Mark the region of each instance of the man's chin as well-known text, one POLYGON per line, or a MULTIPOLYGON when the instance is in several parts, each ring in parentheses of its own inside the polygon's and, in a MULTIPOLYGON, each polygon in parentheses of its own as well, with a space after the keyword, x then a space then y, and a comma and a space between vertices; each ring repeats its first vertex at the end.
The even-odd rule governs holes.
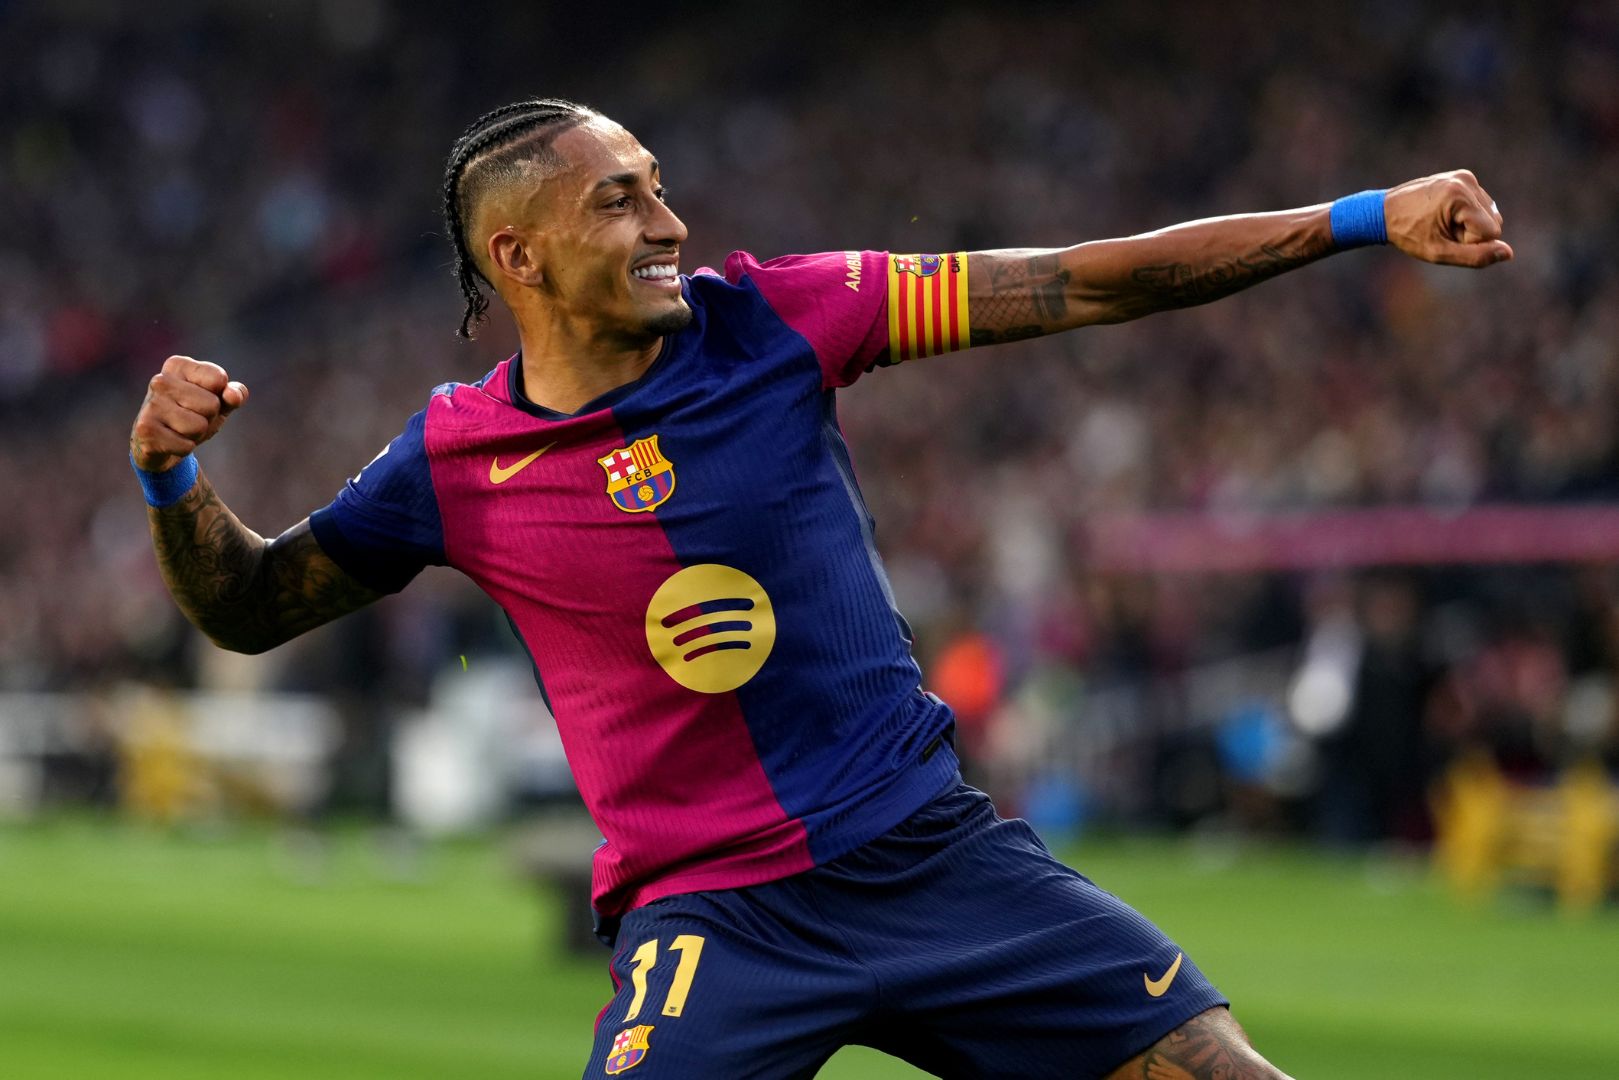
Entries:
POLYGON ((661 336, 677 333, 687 327, 694 317, 692 310, 682 297, 678 304, 650 318, 645 325, 645 330, 650 334, 661 336))

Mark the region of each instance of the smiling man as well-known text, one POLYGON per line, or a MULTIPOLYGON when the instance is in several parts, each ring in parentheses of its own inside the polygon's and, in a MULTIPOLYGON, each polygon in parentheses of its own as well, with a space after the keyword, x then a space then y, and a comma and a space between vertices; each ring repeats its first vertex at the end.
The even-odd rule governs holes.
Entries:
POLYGON ((600 1015, 587 1076, 807 1078, 843 1044, 872 1045, 945 1077, 1281 1077, 1251 1046, 1202 972, 1149 921, 1052 858, 1025 823, 1005 820, 959 777, 949 706, 924 690, 835 417, 835 392, 878 366, 1208 302, 1347 247, 1385 242, 1424 260, 1480 267, 1511 258, 1494 204, 1468 172, 1449 173, 1298 210, 1227 217, 1062 249, 899 255, 862 250, 759 261, 737 252, 722 271, 678 272, 685 227, 664 201, 657 161, 625 129, 580 104, 537 99, 484 115, 454 145, 444 178, 444 209, 466 307, 463 336, 488 306, 479 282, 493 286, 516 318, 522 350, 474 384, 446 383, 331 504, 271 542, 246 529, 223 504, 191 455, 248 396, 214 364, 171 356, 152 382, 130 438, 160 564, 180 607, 221 647, 258 652, 402 587, 426 564, 454 565, 502 606, 531 655, 582 794, 605 838, 595 857, 592 891, 616 992, 600 1015))

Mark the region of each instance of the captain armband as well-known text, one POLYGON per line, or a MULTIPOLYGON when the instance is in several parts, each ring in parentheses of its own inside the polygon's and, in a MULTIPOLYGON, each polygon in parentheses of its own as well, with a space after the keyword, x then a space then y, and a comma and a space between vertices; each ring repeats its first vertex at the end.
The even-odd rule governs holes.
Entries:
POLYGON ((943 255, 931 254, 889 255, 887 274, 888 320, 889 336, 888 363, 894 363, 966 349, 970 343, 970 324, 968 306, 968 257, 966 251, 943 255))

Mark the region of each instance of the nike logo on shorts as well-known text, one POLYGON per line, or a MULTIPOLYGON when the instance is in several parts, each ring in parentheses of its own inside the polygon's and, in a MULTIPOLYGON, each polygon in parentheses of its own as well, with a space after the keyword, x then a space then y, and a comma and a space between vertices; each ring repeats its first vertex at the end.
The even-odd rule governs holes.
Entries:
POLYGON ((1148 994, 1155 998, 1163 996, 1167 991, 1177 975, 1183 960, 1183 953, 1178 953, 1173 963, 1161 978, 1154 980, 1143 973, 1144 985, 1148 994))

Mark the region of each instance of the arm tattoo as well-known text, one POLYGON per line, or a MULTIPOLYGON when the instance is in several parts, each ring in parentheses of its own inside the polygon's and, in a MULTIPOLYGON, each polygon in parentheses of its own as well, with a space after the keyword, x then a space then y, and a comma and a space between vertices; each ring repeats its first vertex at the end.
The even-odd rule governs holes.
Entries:
POLYGON ((1056 252, 1021 253, 1007 252, 1006 256, 983 260, 983 270, 988 272, 989 289, 973 298, 970 344, 976 346, 995 344, 1032 338, 1061 329, 1068 312, 1066 291, 1070 281, 1070 272, 1061 266, 1056 252))
POLYGON ((352 579, 324 554, 305 520, 269 543, 245 527, 223 503, 205 476, 200 476, 196 485, 178 502, 161 510, 149 508, 149 525, 162 574, 174 598, 190 620, 218 645, 238 652, 259 653, 384 595, 352 579))
POLYGON ((1141 236, 1083 244, 1069 249, 1013 249, 970 253, 971 346, 988 345, 1024 339, 1095 323, 1119 323, 1164 310, 1204 304, 1230 295, 1330 254, 1333 245, 1316 208, 1196 222, 1141 236))
POLYGON ((1138 267, 1131 277, 1144 291, 1137 303, 1143 306, 1140 314, 1163 309, 1194 306, 1220 299, 1319 258, 1325 251, 1309 251, 1301 246, 1290 252, 1271 244, 1263 244, 1256 251, 1201 266, 1188 263, 1170 263, 1138 267))

